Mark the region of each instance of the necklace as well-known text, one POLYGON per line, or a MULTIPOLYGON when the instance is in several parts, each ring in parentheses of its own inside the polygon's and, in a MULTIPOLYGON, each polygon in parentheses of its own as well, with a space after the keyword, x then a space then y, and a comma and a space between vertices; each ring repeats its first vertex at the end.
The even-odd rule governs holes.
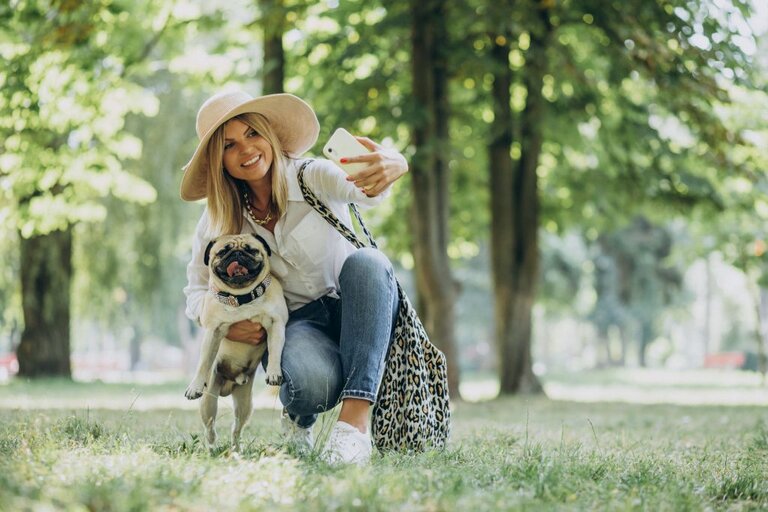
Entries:
POLYGON ((247 191, 243 191, 243 196, 248 214, 257 225, 263 226, 269 223, 272 219, 272 213, 271 204, 266 216, 262 219, 257 218, 253 211, 249 195, 247 191))

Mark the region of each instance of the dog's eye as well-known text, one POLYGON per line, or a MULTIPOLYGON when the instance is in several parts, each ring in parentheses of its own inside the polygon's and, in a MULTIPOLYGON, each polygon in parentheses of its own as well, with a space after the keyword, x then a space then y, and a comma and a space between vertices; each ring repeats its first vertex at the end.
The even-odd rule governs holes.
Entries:
POLYGON ((245 246, 244 249, 244 251, 250 254, 254 255, 258 253, 258 250, 255 248, 249 246, 245 246))
POLYGON ((233 249, 234 245, 235 244, 229 243, 225 245, 224 248, 225 251, 229 251, 233 249))

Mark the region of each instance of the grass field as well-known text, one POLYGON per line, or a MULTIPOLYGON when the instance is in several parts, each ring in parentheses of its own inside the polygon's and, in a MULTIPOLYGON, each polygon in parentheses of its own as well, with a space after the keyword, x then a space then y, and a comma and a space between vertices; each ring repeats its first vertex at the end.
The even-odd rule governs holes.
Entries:
MULTIPOLYGON (((228 399, 221 399, 219 431, 221 444, 211 455, 201 442, 201 428, 196 411, 184 403, 182 383, 148 386, 121 384, 12 381, 0 386, 0 510, 113 510, 118 511, 171 510, 457 510, 470 512, 493 510, 768 510, 768 409, 762 405, 694 405, 570 401, 517 397, 455 405, 452 440, 445 452, 416 455, 390 454, 376 457, 369 467, 330 468, 314 454, 300 459, 279 440, 279 413, 275 407, 256 410, 244 434, 241 454, 230 454, 225 442, 232 415, 228 399)), ((735 397, 744 392, 768 393, 750 382, 729 386, 735 397)), ((617 378, 585 376, 586 386, 610 386, 617 378)), ((578 388, 578 378, 560 380, 562 387, 578 388)), ((693 391, 705 393, 713 384, 704 382, 693 391)), ((326 418, 317 429, 326 433, 332 418, 326 418)), ((655 379, 649 379, 646 391, 653 392, 655 379)), ((658 384, 676 388, 674 380, 658 384)), ((630 386, 634 383, 622 381, 615 385, 630 386)))

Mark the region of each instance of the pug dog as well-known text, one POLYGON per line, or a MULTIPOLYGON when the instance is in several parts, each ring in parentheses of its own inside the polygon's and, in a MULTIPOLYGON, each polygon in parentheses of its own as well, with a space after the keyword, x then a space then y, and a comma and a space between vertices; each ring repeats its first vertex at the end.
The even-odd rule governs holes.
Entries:
POLYGON ((285 328, 288 318, 288 311, 281 284, 271 276, 269 261, 271 250, 264 239, 255 234, 223 235, 210 242, 205 250, 204 261, 209 269, 209 290, 205 297, 201 318, 201 323, 205 330, 198 368, 184 395, 191 400, 202 397, 200 410, 209 446, 213 446, 216 440, 214 424, 217 411, 218 397, 232 395, 235 415, 232 431, 232 447, 237 452, 241 430, 251 416, 253 377, 268 347, 268 360, 266 371, 266 383, 275 386, 282 384, 281 356, 285 338, 285 328), (231 325, 242 320, 248 320, 260 324, 267 332, 267 342, 256 345, 231 341, 225 337, 231 325))

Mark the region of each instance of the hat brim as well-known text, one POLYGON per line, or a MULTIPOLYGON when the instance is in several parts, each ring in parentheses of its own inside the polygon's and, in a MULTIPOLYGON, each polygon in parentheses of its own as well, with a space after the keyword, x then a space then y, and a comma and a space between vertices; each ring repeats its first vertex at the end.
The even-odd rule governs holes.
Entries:
POLYGON ((180 189, 181 199, 188 201, 194 201, 205 198, 207 194, 207 176, 210 171, 204 160, 206 147, 212 135, 222 124, 238 115, 246 113, 258 113, 265 116, 274 130, 285 153, 291 157, 299 157, 316 144, 320 129, 318 120, 312 108, 306 102, 291 94, 281 93, 264 96, 247 101, 222 114, 206 133, 202 135, 193 156, 185 166, 180 189))

